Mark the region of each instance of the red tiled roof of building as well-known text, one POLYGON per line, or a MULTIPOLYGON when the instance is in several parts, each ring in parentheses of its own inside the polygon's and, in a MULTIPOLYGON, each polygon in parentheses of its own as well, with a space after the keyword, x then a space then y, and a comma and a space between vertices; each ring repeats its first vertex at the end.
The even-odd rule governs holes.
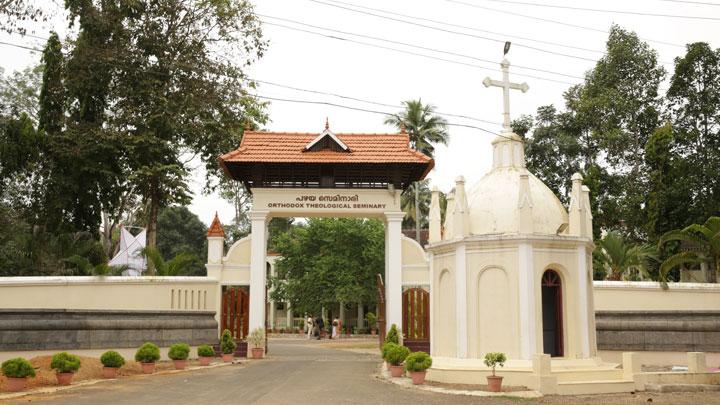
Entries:
POLYGON ((305 147, 319 135, 315 133, 297 133, 263 132, 250 131, 245 133, 239 148, 220 157, 221 163, 229 162, 248 163, 361 163, 397 163, 428 164, 427 171, 431 170, 434 164, 433 159, 409 147, 409 138, 407 134, 369 134, 355 133, 333 134, 349 147, 350 151, 336 151, 332 150, 306 151, 305 147))
POLYGON ((224 230, 219 219, 217 212, 216 212, 212 223, 211 224, 210 228, 208 229, 207 236, 210 237, 224 237, 225 235, 224 230))

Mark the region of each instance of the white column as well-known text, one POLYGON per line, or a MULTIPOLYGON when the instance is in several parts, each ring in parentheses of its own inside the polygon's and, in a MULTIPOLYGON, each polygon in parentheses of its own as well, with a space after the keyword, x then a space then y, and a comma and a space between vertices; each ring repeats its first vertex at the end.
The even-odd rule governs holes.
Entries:
POLYGON ((290 306, 290 302, 286 303, 287 307, 286 318, 286 327, 288 328, 292 328, 293 326, 293 311, 291 307, 290 306))
POLYGON ((344 302, 340 302, 339 305, 339 319, 343 326, 345 325, 345 306, 344 302))
POLYGON ((402 239, 401 226, 404 213, 400 212, 385 213, 386 221, 386 255, 387 259, 385 272, 386 296, 386 327, 388 331, 392 324, 396 324, 398 328, 402 328, 402 258, 401 245, 402 239))
POLYGON ((466 248, 463 242, 456 247, 455 255, 456 307, 456 331, 457 353, 457 358, 467 358, 468 346, 467 321, 467 292, 466 281, 467 277, 466 256, 466 248))
POLYGON ((365 317, 363 304, 364 303, 361 302, 357 303, 357 329, 364 328, 364 315, 365 317))
POLYGON ((518 294, 519 298, 521 353, 522 359, 531 360, 536 352, 537 348, 536 343, 536 301, 535 292, 537 287, 536 285, 533 268, 533 249, 531 243, 520 243, 518 253, 519 289, 518 294))
POLYGON ((434 314, 435 312, 433 300, 436 293, 434 289, 435 289, 434 257, 434 253, 429 253, 428 256, 430 283, 429 306, 429 319, 430 325, 429 329, 430 333, 430 353, 431 357, 435 353, 434 346, 435 335, 434 314))
POLYGON ((269 301, 269 311, 268 318, 269 328, 275 328, 275 321, 276 305, 274 301, 269 301))
POLYGON ((250 211, 251 227, 251 246, 250 269, 250 277, 249 330, 251 331, 257 328, 264 328, 265 324, 265 304, 266 270, 267 232, 267 211, 250 211))
POLYGON ((577 308, 579 317, 578 322, 580 330, 580 339, 581 337, 580 347, 582 358, 590 358, 590 342, 589 331, 590 325, 589 321, 588 294, 593 292, 588 291, 589 287, 586 248, 584 245, 577 248, 577 265, 578 283, 577 287, 578 291, 578 306, 577 308))

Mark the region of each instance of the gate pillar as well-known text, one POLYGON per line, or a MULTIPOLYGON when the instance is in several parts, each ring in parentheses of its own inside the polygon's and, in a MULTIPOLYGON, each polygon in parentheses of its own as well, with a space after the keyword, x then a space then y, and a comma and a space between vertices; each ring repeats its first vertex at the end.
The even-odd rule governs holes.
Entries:
POLYGON ((392 324, 396 324, 398 328, 402 328, 402 237, 401 226, 404 216, 404 212, 386 212, 385 253, 386 263, 385 267, 386 307, 386 330, 389 330, 392 324))
POLYGON ((265 319, 266 303, 265 305, 266 271, 267 235, 267 225, 268 211, 250 211, 251 227, 251 235, 250 274, 250 284, 249 327, 250 331, 259 328, 265 328, 265 319))

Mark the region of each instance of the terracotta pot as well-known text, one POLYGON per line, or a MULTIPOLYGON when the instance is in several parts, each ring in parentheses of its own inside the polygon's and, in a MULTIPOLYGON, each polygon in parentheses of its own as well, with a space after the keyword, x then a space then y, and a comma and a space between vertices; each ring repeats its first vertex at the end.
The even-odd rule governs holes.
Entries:
POLYGON ((119 368, 115 367, 103 367, 102 372, 103 379, 104 378, 109 379, 113 379, 117 378, 117 376, 119 368))
POLYGON ((392 377, 402 377, 404 369, 404 366, 400 365, 391 365, 390 368, 390 372, 392 377))
POLYGON ((262 359, 264 355, 264 348, 260 347, 258 348, 252 348, 251 350, 253 359, 262 359))
POLYGON ((425 379, 426 375, 426 371, 409 371, 410 376, 414 385, 419 385, 424 384, 425 379))
POLYGON ((229 353, 229 354, 224 353, 223 352, 222 357, 223 362, 232 362, 234 358, 234 354, 233 353, 229 353))
POLYGON ((27 378, 23 377, 17 378, 19 377, 7 377, 7 381, 5 385, 6 391, 11 392, 18 392, 24 390, 27 382, 27 378))
POLYGON ((490 392, 501 392, 502 388, 502 381, 503 377, 499 376, 487 376, 488 387, 490 392))
POLYGON ((145 374, 150 374, 154 373, 156 364, 153 362, 151 363, 147 363, 141 362, 142 372, 145 374))
POLYGON ((203 356, 199 357, 199 364, 202 366, 206 366, 210 365, 211 361, 212 361, 212 357, 206 356, 203 356))
POLYGON ((61 385, 66 386, 71 384, 73 376, 73 372, 69 372, 67 373, 56 373, 56 377, 59 385, 61 385))
POLYGON ((183 370, 185 369, 187 364, 187 360, 173 360, 174 365, 176 370, 183 370))

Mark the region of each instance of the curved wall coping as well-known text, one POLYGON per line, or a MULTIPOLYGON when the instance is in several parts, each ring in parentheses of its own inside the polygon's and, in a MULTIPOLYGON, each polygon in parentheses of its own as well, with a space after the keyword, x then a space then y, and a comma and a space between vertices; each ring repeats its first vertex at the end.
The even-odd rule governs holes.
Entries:
POLYGON ((48 276, 34 277, 0 277, 0 286, 52 285, 91 285, 114 284, 142 285, 153 284, 218 284, 217 280, 211 278, 205 277, 173 276, 48 276))
POLYGON ((593 289, 600 290, 612 289, 617 290, 659 290, 664 292, 681 291, 708 292, 720 292, 720 284, 704 283, 668 283, 668 289, 663 291, 660 282, 648 281, 593 281, 593 289))

